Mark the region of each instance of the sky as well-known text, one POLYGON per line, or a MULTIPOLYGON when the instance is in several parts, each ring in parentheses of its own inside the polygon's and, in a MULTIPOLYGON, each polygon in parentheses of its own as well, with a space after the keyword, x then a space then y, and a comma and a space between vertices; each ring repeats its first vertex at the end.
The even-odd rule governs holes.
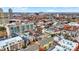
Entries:
MULTIPOLYGON (((13 12, 79 12, 79 7, 11 7, 11 8, 13 12)), ((2 8, 4 12, 8 12, 8 10, 10 7, 4 7, 2 8)))

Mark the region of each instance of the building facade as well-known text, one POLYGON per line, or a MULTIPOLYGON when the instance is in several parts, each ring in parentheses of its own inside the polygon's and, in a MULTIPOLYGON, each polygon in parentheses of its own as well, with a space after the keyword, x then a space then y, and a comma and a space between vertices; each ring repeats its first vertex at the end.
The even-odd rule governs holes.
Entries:
POLYGON ((0 24, 1 24, 5 23, 3 21, 4 16, 2 7, 1 9, 0 7, 0 24))
POLYGON ((10 7, 8 11, 9 11, 9 19, 12 19, 13 15, 12 13, 12 9, 10 7))
POLYGON ((22 38, 18 36, 17 37, 11 38, 6 40, 0 41, 0 51, 15 51, 21 49, 22 49, 23 45, 24 47, 24 42, 22 38))
POLYGON ((11 36, 15 37, 15 34, 19 34, 18 35, 26 33, 24 32, 28 30, 33 30, 35 27, 34 23, 20 23, 18 26, 16 23, 12 23, 10 24, 9 24, 6 26, 8 37, 11 36))

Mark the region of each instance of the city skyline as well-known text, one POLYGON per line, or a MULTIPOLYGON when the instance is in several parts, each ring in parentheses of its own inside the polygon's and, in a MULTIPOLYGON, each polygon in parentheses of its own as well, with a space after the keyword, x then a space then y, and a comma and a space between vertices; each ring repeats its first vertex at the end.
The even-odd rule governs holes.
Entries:
POLYGON ((3 12, 8 12, 8 9, 10 8, 14 11, 12 12, 77 12, 75 13, 79 12, 79 7, 6 7, 1 8, 3 9, 3 12))

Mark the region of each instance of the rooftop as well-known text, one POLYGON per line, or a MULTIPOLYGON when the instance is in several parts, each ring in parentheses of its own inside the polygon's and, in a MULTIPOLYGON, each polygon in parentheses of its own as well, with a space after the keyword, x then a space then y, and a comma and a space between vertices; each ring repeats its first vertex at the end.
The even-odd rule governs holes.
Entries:
POLYGON ((4 46, 10 43, 20 41, 18 40, 22 40, 22 38, 18 36, 13 38, 12 38, 1 41, 0 42, 0 47, 4 46))

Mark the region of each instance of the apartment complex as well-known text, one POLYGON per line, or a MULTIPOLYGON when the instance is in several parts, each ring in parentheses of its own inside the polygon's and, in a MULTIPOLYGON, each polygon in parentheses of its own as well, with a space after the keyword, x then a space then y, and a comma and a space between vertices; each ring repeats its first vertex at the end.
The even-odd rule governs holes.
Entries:
POLYGON ((14 36, 12 37, 17 36, 14 34, 18 34, 19 35, 25 33, 25 31, 31 30, 35 29, 35 27, 34 23, 30 22, 26 23, 20 23, 16 22, 18 23, 15 22, 13 23, 8 24, 4 27, 6 27, 8 36, 14 36))

